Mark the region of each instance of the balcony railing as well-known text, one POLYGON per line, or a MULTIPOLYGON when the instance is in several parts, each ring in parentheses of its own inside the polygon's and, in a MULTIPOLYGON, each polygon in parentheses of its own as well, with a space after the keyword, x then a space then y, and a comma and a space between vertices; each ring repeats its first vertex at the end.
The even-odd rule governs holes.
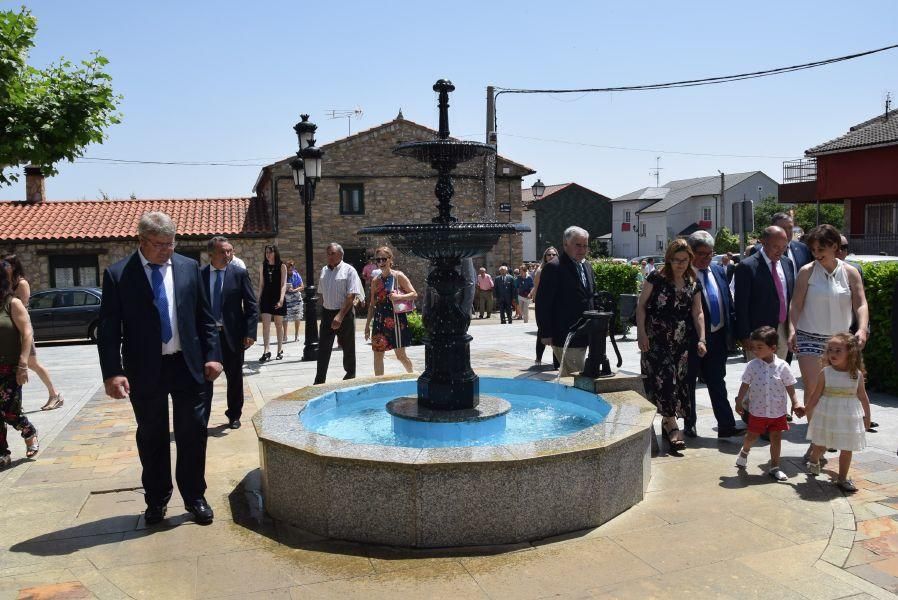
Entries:
POLYGON ((817 177, 817 165, 815 157, 785 161, 783 163, 783 183, 795 183, 815 181, 817 177))
POLYGON ((849 246, 849 250, 852 254, 875 255, 883 254, 891 256, 898 256, 898 234, 858 234, 854 235, 848 235, 849 246))

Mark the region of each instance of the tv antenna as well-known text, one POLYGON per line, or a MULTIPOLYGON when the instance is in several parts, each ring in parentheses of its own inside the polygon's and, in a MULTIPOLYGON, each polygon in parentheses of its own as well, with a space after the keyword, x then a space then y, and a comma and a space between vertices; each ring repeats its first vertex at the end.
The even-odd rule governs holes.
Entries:
POLYGON ((333 109, 327 112, 330 119, 339 119, 343 118, 347 119, 348 132, 351 136, 351 121, 353 118, 358 119, 363 115, 363 110, 358 106, 353 109, 333 109))
POLYGON ((656 180, 656 187, 660 187, 660 170, 664 170, 660 166, 660 162, 661 158, 659 155, 656 159, 656 166, 654 170, 650 171, 650 175, 654 176, 656 180))

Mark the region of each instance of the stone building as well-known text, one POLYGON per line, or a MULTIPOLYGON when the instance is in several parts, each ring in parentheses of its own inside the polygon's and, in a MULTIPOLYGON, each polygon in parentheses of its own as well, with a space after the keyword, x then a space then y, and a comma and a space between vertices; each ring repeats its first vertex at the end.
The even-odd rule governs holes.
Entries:
MULTIPOLYGON (((263 168, 255 183, 253 197, 173 200, 46 201, 43 178, 35 168, 26 170, 26 201, 0 201, 0 253, 16 253, 23 262, 34 291, 64 285, 99 285, 105 268, 134 250, 137 242, 136 226, 141 214, 154 209, 170 214, 179 227, 177 251, 206 263, 205 242, 213 235, 227 235, 249 270, 256 286, 265 244, 277 243, 283 259, 293 258, 301 275, 306 278, 304 210, 293 182, 289 157, 263 168)), ((399 142, 434 139, 438 132, 402 118, 401 113, 395 120, 323 146, 323 178, 318 184, 312 210, 315 280, 326 260, 325 245, 336 240, 346 249, 345 260, 361 270, 367 254, 387 240, 361 238, 356 232, 365 226, 406 221, 430 221, 436 213, 435 174, 426 164, 392 154, 392 148, 399 142)), ((487 185, 491 183, 484 175, 485 159, 476 159, 459 167, 454 174, 456 216, 461 220, 521 222, 521 178, 535 171, 499 156, 495 161, 495 202, 488 203, 487 185)), ((504 236, 490 254, 474 260, 494 273, 502 263, 519 264, 523 252, 520 235, 504 236)), ((427 268, 425 261, 400 255, 395 261, 412 279, 419 291, 423 289, 427 268)))
MULTIPOLYGON (((336 241, 344 247, 346 261, 361 269, 367 254, 387 240, 364 238, 356 233, 365 226, 404 222, 428 222, 436 215, 435 172, 427 165, 412 159, 394 155, 392 150, 398 143, 436 139, 437 131, 405 119, 400 114, 394 120, 322 146, 325 153, 322 168, 323 179, 317 185, 312 211, 314 262, 319 271, 324 262, 327 242, 336 241)), ((521 178, 536 171, 500 156, 495 158, 495 201, 488 204, 487 186, 491 181, 483 176, 487 159, 475 159, 458 167, 453 174, 455 194, 452 200, 455 216, 462 221, 497 221, 521 223, 521 178)), ((291 156, 262 169, 253 191, 271 207, 281 254, 295 257, 300 271, 304 270, 303 250, 305 246, 304 209, 294 186, 289 162, 295 157, 291 156)), ((501 264, 518 265, 522 259, 521 235, 502 236, 491 253, 475 259, 476 264, 496 273, 501 264)), ((396 256, 396 265, 410 276, 418 290, 422 291, 427 270, 427 262, 414 257, 396 256)))

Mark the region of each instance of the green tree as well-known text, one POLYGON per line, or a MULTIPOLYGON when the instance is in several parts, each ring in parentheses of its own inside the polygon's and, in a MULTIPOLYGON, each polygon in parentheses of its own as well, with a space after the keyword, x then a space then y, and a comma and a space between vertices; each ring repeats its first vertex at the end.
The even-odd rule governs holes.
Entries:
POLYGON ((121 122, 116 108, 122 97, 113 93, 110 76, 102 70, 109 62, 96 51, 88 59, 76 64, 62 59, 42 70, 27 65, 28 52, 33 47, 37 28, 37 19, 23 6, 20 11, 0 11, 0 133, 0 186, 18 180, 18 173, 12 169, 29 163, 41 167, 45 175, 56 174, 54 165, 62 160, 72 161, 83 154, 83 149, 91 143, 103 143, 105 127, 121 122))
POLYGON ((719 229, 715 238, 714 252, 721 254, 730 252, 739 253, 739 238, 728 229, 725 226, 719 229))
POLYGON ((773 215, 779 212, 787 212, 793 205, 779 203, 774 196, 769 196, 758 203, 754 203, 754 223, 755 227, 749 236, 759 240, 764 229, 771 225, 773 215))
MULTIPOLYGON (((794 215, 795 225, 801 227, 806 233, 817 225, 817 204, 799 204, 794 207, 794 215)), ((844 226, 844 206, 840 204, 820 204, 820 224, 828 224, 832 225, 841 231, 844 226)))

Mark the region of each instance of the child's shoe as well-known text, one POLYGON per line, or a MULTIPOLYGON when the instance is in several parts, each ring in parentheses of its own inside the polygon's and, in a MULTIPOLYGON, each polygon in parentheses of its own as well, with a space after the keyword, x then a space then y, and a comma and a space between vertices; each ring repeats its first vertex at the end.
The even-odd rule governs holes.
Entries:
POLYGON ((787 481, 788 477, 778 466, 770 469, 769 474, 772 478, 779 482, 787 481))
POLYGON ((841 480, 837 481, 836 485, 842 490, 847 493, 854 493, 858 491, 858 489, 853 483, 851 479, 847 479, 845 480, 841 480))
POLYGON ((742 450, 740 450, 739 454, 736 460, 736 464, 737 468, 746 468, 747 464, 748 453, 747 453, 742 450))
POLYGON ((815 463, 807 462, 807 468, 808 474, 818 476, 821 474, 821 470, 820 463, 815 463))

